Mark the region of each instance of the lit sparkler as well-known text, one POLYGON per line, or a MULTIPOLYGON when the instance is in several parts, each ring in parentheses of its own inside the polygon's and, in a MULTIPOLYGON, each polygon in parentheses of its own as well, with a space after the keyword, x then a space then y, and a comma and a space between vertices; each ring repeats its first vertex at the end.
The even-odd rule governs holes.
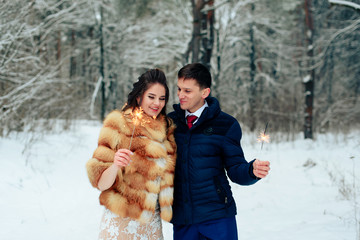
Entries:
POLYGON ((257 142, 261 142, 261 150, 263 147, 263 143, 265 142, 269 143, 270 139, 270 135, 267 135, 266 132, 268 126, 268 122, 267 121, 265 128, 263 132, 261 132, 257 140, 257 142))
POLYGON ((141 107, 140 108, 135 110, 135 111, 130 113, 132 117, 132 121, 134 126, 133 125, 133 129, 130 141, 129 149, 130 151, 131 146, 134 133, 136 125, 140 124, 141 123, 142 115, 143 111, 141 107))
MULTIPOLYGON (((130 150, 132 142, 132 140, 134 135, 135 127, 140 124, 142 126, 143 126, 150 121, 148 120, 143 119, 143 110, 140 106, 139 109, 135 109, 134 112, 132 112, 130 113, 134 127, 133 125, 133 129, 130 141, 129 150, 130 150)), ((154 119, 156 119, 156 116, 151 117, 154 119)))

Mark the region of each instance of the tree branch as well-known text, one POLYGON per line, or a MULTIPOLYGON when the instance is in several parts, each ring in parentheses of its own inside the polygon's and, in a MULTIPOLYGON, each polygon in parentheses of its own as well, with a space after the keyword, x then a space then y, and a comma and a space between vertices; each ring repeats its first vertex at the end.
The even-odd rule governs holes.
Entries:
POLYGON ((329 0, 329 3, 334 4, 342 5, 346 6, 351 7, 358 10, 360 9, 360 4, 357 4, 349 1, 339 0, 329 0))

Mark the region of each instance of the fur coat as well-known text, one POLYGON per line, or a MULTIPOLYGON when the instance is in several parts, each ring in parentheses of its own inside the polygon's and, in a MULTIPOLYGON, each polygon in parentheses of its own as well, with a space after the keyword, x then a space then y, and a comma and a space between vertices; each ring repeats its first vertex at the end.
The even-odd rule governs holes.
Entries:
POLYGON ((116 110, 110 113, 104 121, 100 134, 98 142, 98 146, 94 153, 92 158, 87 162, 86 167, 89 179, 93 187, 97 188, 99 180, 102 174, 113 162, 115 152, 121 148, 129 148, 131 140, 131 151, 134 153, 131 157, 131 161, 129 165, 120 169, 113 186, 100 193, 100 204, 104 206, 114 213, 122 217, 129 217, 143 223, 148 223, 154 213, 158 200, 160 207, 160 215, 162 219, 169 222, 172 217, 173 189, 174 172, 176 157, 176 146, 173 134, 175 127, 173 123, 166 130, 166 121, 165 117, 161 115, 154 119, 143 113, 141 123, 134 126, 132 119, 132 108, 125 111, 116 110), (134 129, 134 134, 132 140, 131 139, 134 129))

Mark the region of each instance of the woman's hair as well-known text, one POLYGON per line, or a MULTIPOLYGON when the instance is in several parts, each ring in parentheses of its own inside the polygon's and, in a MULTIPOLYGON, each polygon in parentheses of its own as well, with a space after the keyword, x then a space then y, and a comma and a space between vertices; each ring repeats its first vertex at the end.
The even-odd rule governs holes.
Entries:
POLYGON ((127 103, 123 110, 124 111, 130 108, 137 108, 139 107, 139 103, 137 102, 137 98, 140 98, 140 102, 141 102, 144 94, 146 90, 147 90, 154 84, 158 83, 162 85, 165 89, 165 104, 161 112, 159 113, 166 117, 166 106, 169 99, 169 89, 167 85, 167 81, 164 72, 158 69, 150 69, 141 75, 138 79, 138 81, 133 84, 133 88, 131 92, 129 93, 127 103))

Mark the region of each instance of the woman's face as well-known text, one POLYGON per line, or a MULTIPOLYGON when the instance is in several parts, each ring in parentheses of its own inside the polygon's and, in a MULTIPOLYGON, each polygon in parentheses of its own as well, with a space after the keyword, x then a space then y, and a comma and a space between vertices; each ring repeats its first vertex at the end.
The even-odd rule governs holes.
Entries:
POLYGON ((144 93, 141 100, 139 97, 137 100, 140 106, 146 114, 152 117, 157 117, 162 110, 165 105, 165 96, 166 92, 164 86, 158 83, 155 83, 150 86, 144 93))

